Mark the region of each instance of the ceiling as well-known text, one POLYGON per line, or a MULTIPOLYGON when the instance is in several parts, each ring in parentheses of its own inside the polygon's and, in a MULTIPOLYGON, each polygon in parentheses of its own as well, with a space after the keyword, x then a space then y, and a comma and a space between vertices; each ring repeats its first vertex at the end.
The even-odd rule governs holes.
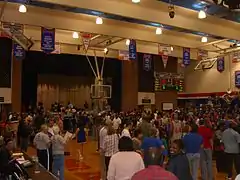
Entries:
POLYGON ((14 3, 8 3, 5 9, 2 21, 18 23, 26 25, 24 31, 26 35, 36 41, 40 41, 40 27, 47 27, 56 28, 56 38, 59 43, 73 45, 81 46, 82 42, 72 38, 72 32, 89 32, 98 37, 91 42, 91 46, 102 48, 107 47, 114 49, 127 49, 125 43, 125 39, 132 38, 137 40, 138 48, 138 52, 147 52, 157 54, 157 44, 168 44, 175 47, 173 49, 179 49, 178 56, 182 57, 181 47, 189 47, 193 49, 205 49, 214 52, 219 51, 220 48, 227 48, 237 40, 240 40, 239 24, 237 23, 210 16, 206 19, 202 20, 197 19, 197 12, 195 11, 180 7, 176 7, 176 18, 170 19, 168 15, 168 4, 163 2, 144 0, 139 4, 134 4, 126 0, 119 1, 117 0, 103 0, 99 1, 93 0, 84 1, 74 0, 41 0, 28 2, 28 12, 24 14, 18 12, 18 3, 22 3, 27 0, 8 0, 14 3), (100 15, 104 20, 104 24, 99 26, 95 24, 95 18, 100 15), (155 33, 156 27, 163 27, 163 34, 158 37, 155 33), (200 42, 202 36, 207 36, 209 43, 204 44, 200 42))
MULTIPOLYGON (((186 8, 197 11, 201 10, 205 10, 207 13, 207 14, 220 18, 240 23, 240 12, 236 11, 232 11, 227 7, 223 6, 222 3, 219 3, 219 5, 215 4, 213 0, 173 0, 172 2, 174 5, 186 8)), ((169 0, 159 0, 159 1, 167 3, 169 3, 169 0)), ((238 0, 233 0, 239 3, 240 5, 240 1, 238 0)), ((220 2, 224 0, 216 0, 220 2)))

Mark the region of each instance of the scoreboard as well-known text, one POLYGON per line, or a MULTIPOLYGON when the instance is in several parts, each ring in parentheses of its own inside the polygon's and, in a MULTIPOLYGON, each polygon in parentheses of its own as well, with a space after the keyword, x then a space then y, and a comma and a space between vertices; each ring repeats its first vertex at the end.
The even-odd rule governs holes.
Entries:
POLYGON ((155 91, 172 91, 183 92, 184 90, 184 76, 181 74, 159 73, 155 73, 155 91))

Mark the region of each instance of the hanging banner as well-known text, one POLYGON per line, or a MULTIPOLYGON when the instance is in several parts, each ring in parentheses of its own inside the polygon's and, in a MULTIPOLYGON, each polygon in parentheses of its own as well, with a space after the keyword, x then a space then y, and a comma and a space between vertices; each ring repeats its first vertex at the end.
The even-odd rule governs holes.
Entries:
POLYGON ((23 60, 25 57, 25 51, 23 47, 18 44, 19 43, 14 42, 13 45, 13 53, 14 57, 18 60, 23 60))
POLYGON ((190 48, 183 48, 183 60, 182 64, 185 66, 191 65, 190 64, 190 48))
POLYGON ((208 57, 208 51, 200 49, 199 49, 197 53, 198 60, 200 60, 204 59, 208 57))
POLYGON ((225 66, 224 57, 218 57, 217 62, 217 69, 219 72, 223 72, 225 70, 225 66))
POLYGON ((91 41, 91 34, 84 33, 83 35, 82 33, 82 40, 85 52, 87 52, 91 41))
POLYGON ((240 62, 240 52, 234 52, 232 55, 232 63, 236 63, 240 62))
POLYGON ((167 45, 163 45, 159 44, 158 47, 159 55, 161 55, 164 67, 165 68, 166 68, 168 60, 168 56, 170 55, 172 51, 171 52, 171 47, 167 45))
POLYGON ((150 71, 152 67, 152 55, 148 54, 144 54, 143 57, 143 70, 148 71, 150 71))
POLYGON ((136 41, 132 39, 130 40, 129 49, 129 60, 136 60, 137 58, 137 52, 136 41))
POLYGON ((42 27, 41 30, 41 50, 46 53, 50 53, 54 51, 55 49, 55 30, 54 28, 50 29, 42 27))
POLYGON ((240 88, 240 71, 235 71, 235 87, 240 88))
POLYGON ((129 52, 128 51, 120 50, 119 49, 119 54, 118 59, 121 60, 129 60, 129 52))

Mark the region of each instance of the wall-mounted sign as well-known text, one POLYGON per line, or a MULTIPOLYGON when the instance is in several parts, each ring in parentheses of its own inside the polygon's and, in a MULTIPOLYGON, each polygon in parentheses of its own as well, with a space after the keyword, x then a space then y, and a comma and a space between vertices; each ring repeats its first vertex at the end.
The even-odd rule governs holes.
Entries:
POLYGON ((183 60, 182 64, 185 66, 191 65, 190 64, 190 48, 183 48, 183 60))
POLYGON ((118 59, 121 60, 129 60, 129 52, 124 50, 119 50, 119 55, 118 59))
POLYGON ((130 40, 129 49, 129 60, 136 60, 137 58, 137 52, 136 41, 132 39, 130 40))
POLYGON ((155 104, 155 93, 143 92, 138 92, 138 105, 145 105, 149 104, 147 105, 155 104))
POLYGON ((235 71, 235 87, 240 88, 240 71, 235 71))
POLYGON ((144 54, 143 57, 143 69, 146 71, 150 71, 152 67, 152 55, 148 54, 144 54))
POLYGON ((223 72, 225 69, 225 64, 224 57, 218 57, 217 62, 217 69, 219 72, 223 72))
POLYGON ((41 50, 46 53, 52 53, 55 49, 55 31, 54 27, 53 29, 50 29, 42 27, 41 30, 41 50))

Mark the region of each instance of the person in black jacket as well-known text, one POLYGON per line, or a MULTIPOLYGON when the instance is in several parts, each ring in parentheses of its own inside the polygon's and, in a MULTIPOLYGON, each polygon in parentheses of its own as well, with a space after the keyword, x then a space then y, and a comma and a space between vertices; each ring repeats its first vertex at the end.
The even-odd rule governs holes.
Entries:
POLYGON ((19 129, 18 127, 20 139, 20 145, 21 151, 26 152, 27 152, 28 147, 29 143, 29 137, 32 131, 32 128, 30 126, 31 117, 27 116, 26 116, 21 124, 19 124, 19 129))
POLYGON ((183 152, 184 145, 183 144, 182 140, 178 139, 176 140, 174 140, 170 149, 171 155, 172 155, 170 159, 169 160, 167 167, 167 170, 173 173, 178 179, 179 180, 193 180, 193 179, 191 175, 190 169, 189 162, 186 156, 183 152))

